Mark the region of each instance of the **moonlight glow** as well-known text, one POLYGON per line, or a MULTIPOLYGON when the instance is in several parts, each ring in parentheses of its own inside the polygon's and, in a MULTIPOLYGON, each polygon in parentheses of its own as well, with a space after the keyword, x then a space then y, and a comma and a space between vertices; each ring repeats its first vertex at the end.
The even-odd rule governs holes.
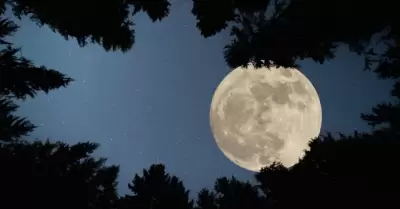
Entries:
POLYGON ((219 85, 213 96, 210 111, 210 120, 212 133, 219 147, 226 157, 238 165, 248 170, 257 171, 275 161, 281 162, 284 166, 291 166, 296 163, 303 154, 310 140, 319 135, 322 121, 321 105, 317 92, 309 80, 297 69, 273 68, 268 69, 264 68, 257 69, 250 66, 246 69, 238 68, 229 73, 219 85))

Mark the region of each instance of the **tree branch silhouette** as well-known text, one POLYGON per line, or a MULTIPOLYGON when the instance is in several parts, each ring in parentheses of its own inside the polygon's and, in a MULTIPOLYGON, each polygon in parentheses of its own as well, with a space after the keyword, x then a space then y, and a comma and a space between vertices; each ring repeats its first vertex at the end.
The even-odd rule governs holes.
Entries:
POLYGON ((133 15, 141 11, 146 12, 153 21, 161 20, 169 14, 170 3, 166 0, 155 0, 146 2, 142 0, 106 0, 102 1, 88 0, 56 1, 44 0, 7 0, 6 3, 12 7, 15 16, 19 18, 26 16, 36 23, 41 26, 46 25, 55 32, 59 33, 66 39, 72 38, 76 40, 81 47, 85 46, 89 43, 93 43, 101 45, 107 51, 114 51, 118 50, 125 52, 132 48, 135 42, 135 37, 134 24, 129 15, 133 15))

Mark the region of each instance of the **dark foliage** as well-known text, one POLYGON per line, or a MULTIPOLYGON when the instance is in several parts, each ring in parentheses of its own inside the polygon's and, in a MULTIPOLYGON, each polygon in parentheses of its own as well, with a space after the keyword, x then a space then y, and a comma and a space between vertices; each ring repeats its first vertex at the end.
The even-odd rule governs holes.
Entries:
POLYGON ((37 67, 29 60, 19 55, 20 49, 13 48, 12 44, 5 40, 6 38, 13 35, 17 31, 18 27, 15 23, 5 18, 0 18, 0 101, 0 141, 6 141, 15 140, 30 133, 36 127, 25 118, 16 116, 13 113, 20 107, 14 103, 14 99, 24 99, 28 96, 33 97, 40 91, 47 93, 51 90, 67 86, 72 80, 72 79, 57 71, 52 69, 48 69, 43 66, 37 67))
POLYGON ((198 197, 196 202, 197 206, 196 209, 217 209, 219 208, 216 202, 216 196, 214 192, 211 192, 207 189, 203 189, 198 193, 198 197))
POLYGON ((33 97, 40 91, 47 93, 52 90, 62 87, 66 87, 72 80, 72 79, 57 71, 52 69, 48 69, 43 66, 38 67, 34 66, 32 62, 23 57, 18 56, 19 49, 8 48, 0 51, 0 73, 1 77, 0 84, 0 93, 18 99, 24 99, 28 96, 33 97))
MULTIPOLYGON (((192 12, 198 20, 197 25, 203 35, 207 37, 215 34, 225 28, 232 22, 231 34, 234 39, 231 44, 227 45, 225 51, 225 58, 230 67, 245 66, 250 62, 259 66, 272 64, 292 67, 296 65, 296 60, 310 58, 321 63, 334 57, 336 47, 340 44, 347 44, 352 51, 365 54, 370 51, 373 35, 382 34, 376 40, 391 46, 389 50, 382 56, 391 56, 398 51, 397 42, 389 44, 391 40, 398 38, 399 25, 397 20, 400 14, 396 10, 395 2, 386 0, 378 2, 357 0, 351 1, 286 0, 248 1, 241 0, 233 1, 227 1, 193 0, 194 4, 192 12)), ((380 59, 380 69, 386 71, 390 69, 384 59, 380 59)))
POLYGON ((368 122, 368 124, 374 127, 378 126, 383 127, 378 130, 381 131, 390 131, 397 136, 400 136, 400 105, 398 104, 387 103, 383 103, 378 105, 372 109, 372 113, 368 114, 363 114, 361 115, 364 120, 368 122))
MULTIPOLYGON (((18 27, 15 23, 7 19, 3 18, 1 18, 0 21, 0 44, 3 45, 8 45, 12 44, 8 42, 5 40, 6 37, 11 36, 17 31, 18 27)), ((0 9, 0 14, 2 14, 2 12, 0 9)))
POLYGON ((266 203, 264 197, 260 196, 257 187, 253 186, 248 182, 243 182, 239 181, 233 177, 230 179, 224 177, 216 180, 214 188, 214 192, 204 189, 199 192, 197 201, 198 209, 238 209, 247 208, 258 209, 265 208, 266 203))
POLYGON ((171 5, 169 1, 167 0, 153 0, 149 1, 135 0, 127 0, 128 5, 133 5, 134 8, 133 15, 141 11, 146 12, 153 22, 158 20, 161 21, 161 20, 169 15, 169 10, 171 5))
MULTIPOLYGON (((386 75, 396 80, 393 89, 391 90, 391 94, 393 98, 391 102, 382 103, 377 105, 373 108, 371 113, 365 113, 361 114, 361 118, 364 120, 375 129, 375 134, 385 135, 385 137, 391 137, 400 138, 400 81, 398 76, 399 68, 397 68, 397 71, 385 71, 386 75)), ((400 59, 400 53, 398 57, 400 59)), ((390 58, 388 61, 390 62, 390 58)))
POLYGON ((0 143, 0 164, 2 168, 0 182, 1 187, 0 190, 1 208, 15 209, 58 208, 111 208, 115 205, 117 200, 116 185, 116 180, 118 172, 118 167, 114 166, 104 166, 105 159, 96 159, 90 156, 98 145, 91 143, 79 143, 71 146, 58 142, 53 143, 48 142, 36 142, 30 143, 24 142, 0 143))
POLYGON ((254 0, 246 1, 240 0, 236 1, 226 0, 217 1, 205 0, 193 0, 193 6, 192 13, 196 16, 197 22, 197 26, 200 30, 202 35, 205 37, 209 37, 214 35, 227 27, 229 22, 239 22, 243 16, 250 14, 255 13, 266 10, 270 0, 254 0))
POLYGON ((263 169, 256 177, 260 184, 260 186, 269 198, 273 199, 275 203, 274 208, 291 208, 295 207, 306 208, 350 208, 354 207, 361 208, 396 208, 397 198, 400 194, 398 190, 400 183, 398 177, 400 173, 396 166, 399 159, 396 153, 400 146, 400 141, 396 138, 385 138, 369 134, 359 134, 357 133, 352 136, 342 136, 336 139, 329 135, 315 140, 310 143, 310 149, 299 163, 290 168, 286 168, 278 164, 263 169))
POLYGON ((13 113, 17 110, 19 106, 9 100, 0 98, 0 142, 3 141, 9 141, 18 140, 20 137, 28 135, 29 133, 33 131, 36 126, 30 123, 26 118, 22 117, 15 116, 13 113))
POLYGON ((89 42, 99 44, 106 50, 120 50, 125 52, 131 48, 135 41, 133 23, 130 19, 130 14, 133 15, 140 11, 146 12, 153 21, 160 20, 168 15, 170 3, 166 0, 154 0, 150 1, 136 0, 105 0, 101 1, 93 0, 72 0, 68 1, 34 0, 5 0, 12 8, 17 17, 27 16, 39 25, 47 25, 54 31, 60 34, 67 39, 72 38, 76 39, 80 46, 84 46, 89 42))
POLYGON ((165 171, 165 167, 159 163, 151 166, 148 170, 143 170, 143 177, 136 174, 131 184, 128 185, 129 189, 133 192, 133 195, 126 195, 121 201, 121 208, 137 208, 168 209, 174 208, 175 209, 193 209, 193 201, 189 199, 189 191, 185 189, 183 183, 175 176, 171 176, 165 171))

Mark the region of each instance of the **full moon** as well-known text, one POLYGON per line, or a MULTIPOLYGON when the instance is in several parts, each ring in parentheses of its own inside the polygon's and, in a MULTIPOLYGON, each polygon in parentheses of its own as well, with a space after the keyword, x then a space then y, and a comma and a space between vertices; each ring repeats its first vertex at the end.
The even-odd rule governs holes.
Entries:
POLYGON ((271 164, 276 161, 287 167, 294 165, 304 154, 310 140, 318 136, 320 132, 322 120, 322 112, 319 97, 311 82, 297 69, 289 68, 260 68, 256 69, 250 64, 247 69, 243 68, 237 68, 229 73, 222 81, 216 89, 211 102, 210 115, 211 131, 218 146, 227 158, 244 169, 258 172, 262 168, 271 164))

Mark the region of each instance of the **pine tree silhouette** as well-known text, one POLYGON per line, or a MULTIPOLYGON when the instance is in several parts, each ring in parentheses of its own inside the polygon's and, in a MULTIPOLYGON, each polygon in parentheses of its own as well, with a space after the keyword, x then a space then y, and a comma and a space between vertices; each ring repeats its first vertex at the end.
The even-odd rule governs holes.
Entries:
POLYGON ((151 165, 148 170, 143 170, 143 175, 141 176, 136 174, 131 184, 128 185, 129 189, 133 192, 133 195, 127 195, 122 199, 121 208, 140 208, 163 209, 168 209, 172 208, 177 209, 193 209, 193 201, 189 199, 189 191, 185 189, 183 183, 175 176, 171 176, 165 172, 165 166, 160 164, 151 165))
POLYGON ((400 173, 395 165, 399 158, 396 153, 400 146, 400 141, 396 138, 385 138, 380 135, 355 133, 349 136, 341 135, 338 139, 329 135, 313 140, 310 144, 310 149, 300 161, 291 168, 287 168, 279 164, 275 164, 262 170, 256 177, 260 185, 259 185, 268 198, 274 201, 274 208, 290 208, 294 207, 311 208, 338 208, 349 207, 372 208, 397 208, 396 200, 400 193, 397 188, 400 186, 400 182, 397 177, 400 173))
MULTIPOLYGON (((250 62, 258 66, 280 65, 289 67, 296 66, 296 60, 310 58, 317 62, 322 63, 335 57, 337 46, 343 44, 348 45, 351 50, 357 53, 366 55, 373 54, 371 49, 375 43, 382 42, 389 46, 389 50, 382 56, 390 56, 398 51, 397 42, 399 30, 399 14, 395 8, 394 2, 386 0, 378 2, 368 2, 359 0, 349 1, 340 0, 336 1, 302 0, 254 0, 250 1, 244 0, 228 1, 194 0, 192 12, 196 17, 197 25, 203 36, 208 37, 217 33, 231 25, 232 42, 226 46, 224 52, 227 63, 232 67, 245 66, 250 62)), ((386 71, 390 69, 384 59, 379 59, 383 70, 386 71)), ((367 60, 367 66, 371 66, 370 62, 377 62, 376 58, 367 60)))
MULTIPOLYGON (((383 70, 376 73, 381 76, 380 72, 385 72, 385 76, 394 79, 396 82, 393 87, 391 94, 393 98, 393 101, 385 103, 378 104, 377 106, 373 108, 371 113, 365 113, 361 114, 361 118, 364 120, 375 129, 375 135, 380 135, 384 137, 399 138, 400 134, 400 82, 399 67, 395 70, 391 71, 385 71, 383 70)), ((400 54, 398 54, 398 59, 400 59, 400 54)))
POLYGON ((0 17, 0 44, 1 48, 0 53, 0 141, 6 141, 15 140, 30 133, 36 127, 25 118, 16 116, 13 113, 20 107, 14 103, 14 99, 26 99, 27 96, 32 97, 36 96, 37 92, 41 91, 47 93, 51 90, 67 86, 72 80, 72 79, 52 69, 48 69, 43 66, 37 67, 29 60, 19 55, 19 49, 13 48, 13 45, 6 40, 7 37, 13 35, 17 31, 18 27, 15 23, 8 19, 0 17))
POLYGON ((5 99, 0 99, 0 141, 9 141, 16 140, 23 136, 25 136, 29 133, 33 131, 36 126, 30 123, 26 118, 15 116, 13 113, 18 109, 18 105, 15 104, 9 100, 5 99))
POLYGON ((88 0, 53 1, 47 0, 5 0, 5 3, 12 8, 15 16, 19 18, 26 16, 39 25, 48 25, 53 31, 62 35, 65 39, 74 38, 80 46, 86 46, 89 42, 101 45, 106 50, 120 50, 124 52, 128 51, 133 45, 135 41, 133 22, 130 18, 130 13, 133 15, 141 11, 146 12, 153 21, 161 20, 169 14, 169 10, 170 4, 168 0, 154 0, 150 1, 136 0, 102 0, 104 1, 88 0))
MULTIPOLYGON (((18 99, 23 100, 29 97, 33 98, 41 91, 47 93, 51 90, 67 86, 72 79, 52 69, 48 69, 43 66, 37 67, 29 60, 19 55, 19 49, 13 48, 12 44, 5 39, 17 31, 18 27, 15 23, 8 19, 0 17, 0 131, 0 165, 2 169, 0 176, 0 208, 18 209, 41 208, 115 208, 118 199, 116 191, 116 180, 119 168, 115 166, 104 166, 105 159, 96 159, 90 156, 98 145, 90 143, 79 143, 71 146, 60 142, 29 142, 20 139, 36 128, 25 118, 13 115, 18 108, 14 101, 18 99)), ((4 0, 0 5, 0 16, 5 12, 4 0)))
POLYGON ((261 196, 258 191, 258 188, 252 185, 248 182, 244 182, 240 181, 233 177, 229 179, 225 177, 223 177, 216 180, 213 193, 206 189, 202 189, 198 195, 197 204, 197 209, 236 209, 247 208, 258 209, 265 208, 266 204, 265 198, 261 196))
POLYGON ((197 206, 196 209, 218 209, 218 206, 216 202, 216 194, 213 192, 211 192, 207 189, 203 189, 198 193, 198 197, 196 202, 197 206))
POLYGON ((1 186, 0 190, 1 208, 19 208, 66 208, 111 208, 115 206, 117 200, 116 185, 116 180, 118 172, 118 166, 104 166, 105 159, 95 159, 91 155, 98 146, 97 144, 86 142, 79 143, 71 146, 60 142, 41 142, 37 141, 32 143, 17 141, 18 142, 4 143, 0 143, 0 165, 2 169, 0 181, 1 186))

